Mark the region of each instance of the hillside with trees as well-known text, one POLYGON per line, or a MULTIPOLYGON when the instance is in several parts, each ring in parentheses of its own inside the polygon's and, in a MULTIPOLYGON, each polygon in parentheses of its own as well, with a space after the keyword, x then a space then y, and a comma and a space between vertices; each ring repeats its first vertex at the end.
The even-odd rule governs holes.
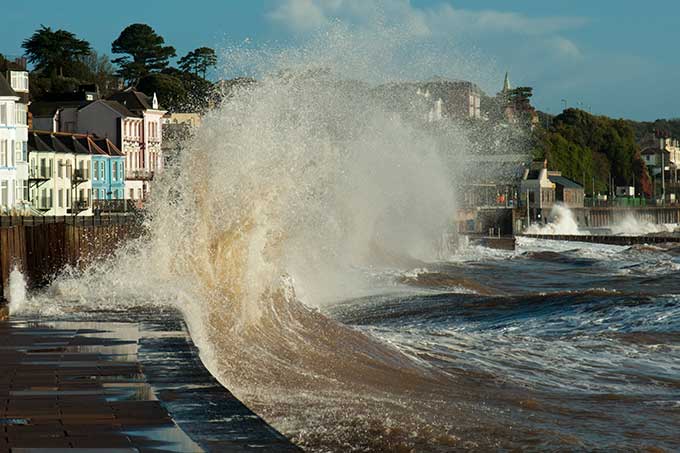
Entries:
POLYGON ((621 119, 617 120, 602 116, 595 116, 578 109, 567 109, 559 115, 548 119, 548 126, 538 127, 534 132, 534 155, 538 158, 547 158, 551 169, 559 170, 567 177, 583 184, 588 194, 592 194, 594 185, 595 193, 608 193, 610 177, 616 186, 635 185, 637 193, 651 195, 651 182, 644 162, 641 158, 635 130, 629 121, 621 119))
MULTIPOLYGON (((175 48, 166 44, 164 38, 147 24, 132 24, 124 29, 112 43, 111 52, 117 57, 111 61, 107 55, 94 52, 90 43, 71 32, 42 25, 21 44, 25 55, 32 67, 30 73, 31 90, 30 95, 33 101, 52 99, 64 94, 76 93, 86 85, 90 91, 93 86, 102 98, 126 87, 133 87, 150 96, 156 93, 162 106, 169 111, 196 111, 206 108, 215 98, 215 86, 207 78, 208 71, 217 65, 217 56, 213 48, 199 47, 178 60, 177 67, 171 66, 171 59, 176 56, 175 48)), ((10 62, 0 55, 0 69, 8 67, 10 62)))

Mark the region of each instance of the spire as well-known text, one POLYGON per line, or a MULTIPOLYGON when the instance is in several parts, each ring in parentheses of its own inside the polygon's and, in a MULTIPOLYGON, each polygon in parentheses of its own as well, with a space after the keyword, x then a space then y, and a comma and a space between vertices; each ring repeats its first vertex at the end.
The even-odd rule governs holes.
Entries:
POLYGON ((509 75, 507 71, 505 74, 505 75, 502 92, 505 93, 506 93, 511 90, 511 84, 510 86, 509 75))

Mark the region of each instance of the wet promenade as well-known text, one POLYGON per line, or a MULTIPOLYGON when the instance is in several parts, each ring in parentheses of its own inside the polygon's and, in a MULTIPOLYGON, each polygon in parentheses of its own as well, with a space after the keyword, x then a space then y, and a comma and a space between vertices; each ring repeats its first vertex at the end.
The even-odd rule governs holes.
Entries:
POLYGON ((82 321, 46 322, 37 323, 25 320, 0 321, 0 452, 27 453, 70 451, 111 453, 123 452, 276 451, 299 451, 296 447, 252 412, 219 384, 202 365, 181 321, 170 317, 159 323, 82 321))

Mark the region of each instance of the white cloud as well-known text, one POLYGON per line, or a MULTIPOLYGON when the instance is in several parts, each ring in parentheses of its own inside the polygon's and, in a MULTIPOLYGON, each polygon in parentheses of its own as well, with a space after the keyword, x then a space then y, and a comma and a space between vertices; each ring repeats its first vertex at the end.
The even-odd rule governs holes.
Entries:
POLYGON ((269 13, 269 17, 272 21, 280 23, 295 31, 308 31, 321 28, 327 24, 329 20, 324 7, 326 2, 319 2, 312 0, 286 0, 279 3, 279 6, 269 13))
POLYGON ((580 49, 570 40, 559 36, 553 39, 552 42, 556 50, 565 56, 579 58, 582 56, 580 49))
POLYGON ((408 0, 282 0, 276 2, 276 6, 269 14, 269 18, 295 32, 303 32, 323 27, 334 19, 339 19, 360 25, 369 25, 377 21, 390 24, 405 26, 421 35, 444 33, 471 33, 475 34, 494 33, 509 33, 523 35, 546 35, 580 27, 587 23, 586 19, 579 17, 530 17, 519 13, 489 10, 473 10, 457 9, 446 3, 427 8, 418 8, 408 0))

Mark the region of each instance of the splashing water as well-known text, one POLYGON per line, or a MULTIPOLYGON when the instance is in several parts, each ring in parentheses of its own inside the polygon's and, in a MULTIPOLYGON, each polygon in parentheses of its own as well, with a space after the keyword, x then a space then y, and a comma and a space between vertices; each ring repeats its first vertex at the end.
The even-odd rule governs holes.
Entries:
POLYGON ((632 213, 628 213, 621 221, 617 222, 610 227, 613 234, 618 235, 641 235, 659 233, 671 233, 679 226, 676 224, 656 224, 646 220, 637 219, 632 213))
POLYGON ((9 290, 6 296, 9 302, 9 307, 10 315, 15 315, 20 313, 27 300, 26 287, 26 280, 23 274, 19 268, 15 266, 10 273, 9 278, 9 290))
MULTIPOLYGON (((371 277, 382 268, 410 269, 445 254, 441 243, 453 223, 456 206, 453 184, 463 178, 465 157, 471 147, 462 131, 450 123, 445 135, 424 124, 415 93, 401 93, 397 98, 417 101, 397 103, 380 96, 370 84, 391 79, 389 74, 380 74, 380 63, 398 48, 399 36, 355 37, 341 30, 326 34, 305 48, 268 56, 260 63, 261 81, 246 89, 236 90, 228 102, 206 116, 195 138, 170 168, 156 180, 149 209, 148 235, 123 249, 114 259, 78 274, 63 274, 46 293, 52 308, 105 307, 119 310, 139 304, 171 305, 182 310, 208 369, 228 388, 298 443, 315 451, 384 450, 458 445, 460 432, 474 432, 480 444, 497 445, 497 436, 486 435, 498 427, 469 414, 448 375, 359 331, 333 321, 318 311, 332 302, 384 291, 371 277)), ((397 282, 382 283, 394 289, 397 282)), ((231 59, 245 58, 232 52, 231 59)))
POLYGON ((555 204, 552 208, 550 214, 550 222, 544 225, 538 224, 531 225, 526 231, 529 234, 567 235, 575 235, 584 234, 580 229, 573 213, 568 207, 562 204, 555 204))

